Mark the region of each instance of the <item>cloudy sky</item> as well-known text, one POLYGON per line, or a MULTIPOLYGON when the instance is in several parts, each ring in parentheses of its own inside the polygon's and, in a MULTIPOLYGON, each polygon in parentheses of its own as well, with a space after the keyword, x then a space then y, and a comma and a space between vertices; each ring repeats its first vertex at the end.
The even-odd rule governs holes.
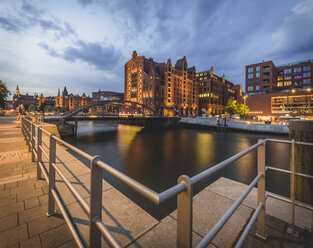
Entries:
POLYGON ((65 84, 70 92, 81 94, 84 92, 88 94, 99 89, 123 92, 124 76, 124 64, 131 56, 133 49, 139 54, 154 58, 156 62, 166 62, 169 57, 174 64, 178 59, 186 55, 189 67, 195 64, 197 71, 208 70, 212 65, 217 75, 225 74, 228 81, 244 84, 244 65, 260 62, 264 60, 273 60, 275 64, 280 64, 313 58, 313 0, 200 0, 196 1, 148 0, 27 0, 0 0, 0 79, 6 82, 12 93, 18 84, 22 93, 52 95, 56 95, 58 88, 64 89, 65 84))

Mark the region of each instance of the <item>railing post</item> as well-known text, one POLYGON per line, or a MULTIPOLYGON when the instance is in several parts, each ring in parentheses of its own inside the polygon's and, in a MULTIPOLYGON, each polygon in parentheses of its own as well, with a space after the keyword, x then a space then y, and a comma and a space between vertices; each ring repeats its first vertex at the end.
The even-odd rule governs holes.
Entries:
POLYGON ((177 197, 177 248, 191 248, 192 246, 192 222, 193 216, 192 218, 193 208, 193 186, 189 177, 185 175, 181 175, 178 180, 178 183, 185 183, 187 187, 186 191, 180 193, 177 197))
POLYGON ((101 156, 94 156, 91 161, 90 164, 91 173, 90 184, 90 206, 89 235, 90 247, 92 248, 96 248, 101 247, 101 233, 100 231, 95 224, 94 220, 98 217, 100 220, 102 217, 102 169, 96 165, 97 161, 101 160, 101 156))
POLYGON ((264 140, 258 140, 258 142, 263 142, 263 145, 259 146, 257 152, 257 162, 258 174, 262 173, 262 176, 258 182, 258 205, 261 203, 263 206, 258 216, 257 223, 257 230, 256 235, 261 238, 266 240, 267 239, 266 228, 265 224, 266 224, 265 220, 266 216, 265 209, 265 200, 266 195, 265 186, 265 144, 264 140))
POLYGON ((292 139, 291 148, 290 168, 291 172, 290 179, 290 195, 292 203, 291 206, 291 228, 288 228, 287 232, 293 235, 298 236, 298 233, 295 232, 295 141, 296 140, 292 139))
POLYGON ((40 164, 42 161, 42 152, 40 146, 42 146, 42 133, 41 126, 38 126, 37 131, 37 177, 38 179, 41 178, 41 171, 40 164))
POLYGON ((32 162, 35 162, 35 150, 34 152, 35 144, 35 125, 32 121, 31 124, 31 141, 30 139, 31 145, 31 150, 32 158, 32 162))
POLYGON ((27 134, 28 142, 27 140, 28 146, 28 151, 31 152, 31 126, 28 120, 27 122, 27 134))
POLYGON ((56 213, 55 210, 55 200, 51 191, 51 190, 55 188, 55 170, 52 164, 54 164, 56 161, 56 140, 53 138, 54 134, 51 134, 50 136, 49 149, 49 185, 48 204, 48 211, 47 215, 50 216, 54 215, 56 213))

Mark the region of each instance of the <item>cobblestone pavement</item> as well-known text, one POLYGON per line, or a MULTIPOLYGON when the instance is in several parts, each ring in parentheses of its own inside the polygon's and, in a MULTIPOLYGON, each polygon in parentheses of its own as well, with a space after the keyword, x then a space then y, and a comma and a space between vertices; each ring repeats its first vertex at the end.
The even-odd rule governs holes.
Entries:
MULTIPOLYGON (((46 181, 36 179, 36 164, 32 162, 25 142, 21 137, 20 129, 16 128, 16 123, 0 118, 0 248, 45 247, 77 247, 65 222, 57 207, 57 214, 51 217, 47 217, 48 187, 46 181)), ((109 184, 103 181, 103 207, 102 220, 123 247, 162 247, 176 247, 176 232, 177 220, 176 211, 160 221, 155 219, 109 184)), ((247 186, 225 178, 221 178, 209 186, 194 197, 193 247, 195 247, 225 213, 247 186)), ((289 213, 288 205, 270 200, 267 208, 268 214, 266 218, 266 226, 268 237, 266 241, 259 239, 256 235, 256 223, 253 227, 244 243, 244 247, 313 247, 313 233, 300 228, 295 229, 300 233, 298 238, 287 233, 289 213), (282 220, 274 217, 278 213, 286 212, 287 219, 282 220)), ((213 240, 209 247, 233 247, 255 210, 256 202, 255 188, 247 198, 213 240)), ((89 169, 67 152, 64 148, 57 146, 57 156, 64 161, 57 161, 58 166, 85 200, 89 203, 90 181, 89 169)), ((88 243, 88 217, 58 176, 56 186, 63 198, 74 220, 82 235, 88 243)), ((304 222, 299 226, 305 226, 309 223, 305 218, 311 218, 304 213, 304 222)), ((302 212, 298 209, 297 213, 302 212)))

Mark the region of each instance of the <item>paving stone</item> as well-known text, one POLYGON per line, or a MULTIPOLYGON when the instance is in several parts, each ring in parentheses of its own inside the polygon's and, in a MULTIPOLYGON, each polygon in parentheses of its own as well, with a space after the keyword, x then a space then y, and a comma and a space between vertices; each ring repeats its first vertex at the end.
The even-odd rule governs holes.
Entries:
POLYGON ((57 214, 49 217, 45 216, 32 221, 28 222, 28 226, 29 232, 30 237, 46 231, 60 225, 64 224, 65 222, 62 215, 58 213, 57 214))
MULTIPOLYGON (((11 195, 16 194, 26 194, 33 191, 35 189, 34 184, 35 183, 29 183, 31 184, 19 185, 19 183, 17 188, 14 188, 10 189, 10 193, 11 195)), ((28 181, 26 180, 25 180, 23 181, 28 181)))
POLYGON ((19 222, 20 224, 30 222, 28 221, 34 220, 40 218, 44 216, 46 216, 47 211, 47 207, 40 206, 25 210, 19 212, 19 222))
POLYGON ((17 192, 17 201, 21 201, 32 198, 37 197, 41 195, 43 195, 43 191, 40 189, 35 189, 26 193, 24 192, 17 192))
MULTIPOLYGON (((150 230, 138 239, 131 244, 131 245, 126 247, 134 248, 137 247, 157 248, 160 247, 176 247, 177 231, 177 221, 168 215, 167 217, 163 219, 160 223, 155 226, 150 230)), ((192 247, 196 247, 198 243, 199 244, 202 239, 203 238, 193 232, 193 240, 192 247)), ((210 245, 207 247, 215 247, 211 245, 210 245)))
POLYGON ((48 204, 48 195, 42 195, 40 196, 39 197, 39 201, 41 206, 44 206, 48 204))
MULTIPOLYGON (((193 206, 194 204, 193 213, 193 230, 197 233, 204 237, 209 233, 214 226, 232 205, 233 205, 234 201, 213 192, 206 188, 194 197, 193 206)), ((212 244, 221 247, 231 247, 236 240, 246 224, 249 219, 252 212, 252 209, 245 206, 241 205, 235 212, 215 237, 212 241, 212 244)), ((176 210, 171 214, 176 220, 176 210)))
POLYGON ((3 183, 1 186, 0 184, 0 191, 3 190, 4 190, 5 186, 3 183))
POLYGON ((295 230, 298 234, 299 232, 299 237, 296 237, 286 232, 284 234, 282 243, 282 247, 313 247, 313 233, 296 227, 295 230))
POLYGON ((58 248, 76 248, 77 246, 77 245, 73 239, 59 246, 58 248))
POLYGON ((5 230, 9 229, 18 225, 18 221, 17 214, 16 212, 15 214, 7 216, 0 218, 0 232, 1 232, 5 230))
POLYGON ((0 248, 4 248, 18 243, 19 242, 24 240, 27 239, 28 236, 26 224, 22 225, 20 225, 0 233, 0 248))
POLYGON ((5 188, 8 189, 17 187, 17 182, 11 182, 13 183, 9 183, 5 184, 5 188))
POLYGON ((249 247, 249 242, 251 241, 253 243, 252 240, 257 240, 256 243, 262 244, 266 247, 281 247, 281 243, 283 238, 283 232, 281 232, 268 226, 266 226, 267 240, 265 241, 256 236, 256 227, 257 223, 254 223, 254 225, 250 231, 248 236, 250 236, 250 239, 251 240, 246 242, 245 241, 246 245, 245 247, 249 247))
POLYGON ((41 245, 40 239, 38 234, 37 236, 35 236, 26 240, 21 242, 20 244, 20 248, 39 248, 43 247, 41 245))
POLYGON ((0 198, 10 197, 9 196, 10 194, 9 190, 3 190, 1 191, 0 192, 0 198))
POLYGON ((35 207, 40 205, 39 200, 37 197, 36 198, 28 199, 24 201, 25 207, 25 209, 27 209, 35 207))
POLYGON ((11 215, 18 212, 22 210, 24 210, 24 203, 22 202, 16 202, 12 203, 6 202, 6 204, 2 205, 0 208, 0 217, 2 217, 6 216, 11 215))
POLYGON ((64 224, 41 234, 40 233, 40 237, 42 245, 43 248, 53 248, 65 243, 66 242, 72 239, 72 236, 66 224, 64 224))

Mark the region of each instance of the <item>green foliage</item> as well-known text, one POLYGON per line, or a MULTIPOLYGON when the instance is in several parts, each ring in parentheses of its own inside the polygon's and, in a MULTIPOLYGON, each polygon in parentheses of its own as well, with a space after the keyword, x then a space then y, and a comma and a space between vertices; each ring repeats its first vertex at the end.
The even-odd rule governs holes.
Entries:
POLYGON ((50 105, 48 105, 44 107, 44 112, 52 112, 53 111, 53 107, 50 105))
POLYGON ((30 105, 29 106, 27 110, 29 111, 27 112, 34 112, 36 109, 34 105, 32 104, 30 105))
POLYGON ((227 103, 226 108, 226 113, 227 111, 230 115, 237 114, 238 109, 237 108, 237 102, 238 101, 234 100, 234 98, 230 98, 227 103))
POLYGON ((10 94, 11 96, 11 94, 6 85, 6 83, 4 83, 1 79, 0 82, 0 107, 3 108, 5 107, 6 99, 7 99, 10 94))
POLYGON ((241 116, 248 116, 249 114, 249 110, 248 106, 245 105, 240 103, 236 103, 238 102, 232 98, 231 97, 228 101, 226 108, 226 112, 227 112, 232 115, 235 114, 237 114, 241 116))

